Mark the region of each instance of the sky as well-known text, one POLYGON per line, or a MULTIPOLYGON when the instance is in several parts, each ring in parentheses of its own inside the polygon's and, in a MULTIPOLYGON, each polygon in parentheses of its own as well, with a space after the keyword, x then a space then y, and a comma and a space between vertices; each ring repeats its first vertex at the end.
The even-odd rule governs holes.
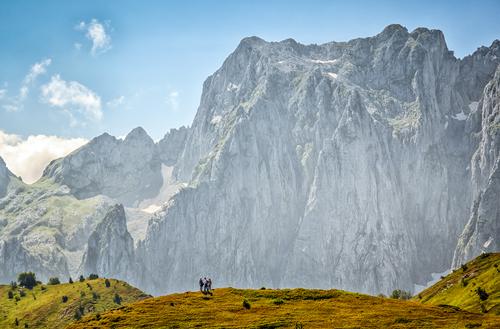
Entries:
POLYGON ((141 126, 157 141, 170 129, 191 124, 200 100, 203 81, 220 67, 226 57, 235 49, 242 38, 256 35, 270 42, 291 38, 305 44, 347 40, 375 35, 389 24, 398 23, 411 30, 421 26, 443 30, 449 48, 458 57, 466 56, 482 45, 488 46, 500 36, 500 0, 462 1, 307 1, 208 1, 26 1, 0 1, 0 153, 11 170, 31 182, 35 180, 47 162, 70 152, 92 138, 105 132, 122 137, 135 127, 141 126))

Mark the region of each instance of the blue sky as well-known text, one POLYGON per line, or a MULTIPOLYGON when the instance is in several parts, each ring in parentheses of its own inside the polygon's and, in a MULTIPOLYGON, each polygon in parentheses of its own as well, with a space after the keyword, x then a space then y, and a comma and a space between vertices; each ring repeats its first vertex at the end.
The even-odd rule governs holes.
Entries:
POLYGON ((449 47, 459 58, 471 53, 480 45, 490 45, 493 40, 500 37, 500 1, 415 1, 411 3, 399 1, 246 1, 11 1, 1 0, 0 8, 0 132, 24 136, 35 135, 55 135, 64 138, 90 138, 106 131, 120 137, 138 125, 143 126, 154 139, 161 138, 170 128, 190 124, 198 106, 203 80, 216 70, 244 37, 255 35, 270 41, 277 41, 291 37, 302 43, 321 43, 374 35, 390 23, 399 23, 411 30, 420 26, 443 30, 449 47))

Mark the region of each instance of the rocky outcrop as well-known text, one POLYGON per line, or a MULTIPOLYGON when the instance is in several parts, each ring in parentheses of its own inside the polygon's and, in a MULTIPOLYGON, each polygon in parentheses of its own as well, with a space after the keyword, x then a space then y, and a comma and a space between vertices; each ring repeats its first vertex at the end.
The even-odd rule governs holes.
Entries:
POLYGON ((500 65, 494 77, 485 88, 484 93, 477 110, 481 118, 479 134, 482 138, 471 162, 474 200, 469 221, 460 237, 455 253, 453 266, 457 267, 483 252, 500 251, 500 65))
POLYGON ((184 148, 186 139, 189 129, 190 128, 182 127, 178 129, 171 129, 157 144, 161 161, 167 166, 173 166, 176 164, 180 154, 184 148))
POLYGON ((81 199, 102 194, 115 199, 126 205, 132 206, 137 204, 141 201, 156 196, 162 185, 161 164, 156 145, 143 129, 139 127, 131 131, 123 141, 109 135, 105 134, 95 138, 88 143, 64 158, 53 161, 45 170, 43 176, 47 178, 53 178, 56 182, 66 185, 71 189, 71 193, 81 199))
POLYGON ((33 185, 27 185, 11 176, 9 192, 4 198, 0 199, 0 282, 6 283, 16 279, 19 273, 25 271, 34 271, 40 280, 45 281, 53 275, 62 278, 79 275, 78 268, 81 262, 88 238, 97 225, 102 219, 110 206, 110 200, 101 196, 80 200, 71 195, 67 187, 57 185, 48 180, 42 180, 33 185))
POLYGON ((127 229, 126 218, 124 209, 122 205, 116 205, 111 208, 102 221, 96 227, 94 231, 89 237, 86 251, 82 263, 83 273, 88 274, 95 273, 101 276, 116 278, 124 280, 133 281, 132 273, 136 268, 134 260, 134 243, 132 238, 127 229))
POLYGON ((197 276, 208 273, 222 285, 283 287, 287 286, 334 287, 371 293, 388 292, 395 288, 412 289, 414 283, 426 282, 431 272, 441 272, 450 267, 457 238, 467 221, 468 208, 473 198, 468 164, 478 142, 470 133, 477 125, 473 107, 499 61, 497 42, 488 48, 481 48, 469 58, 460 61, 448 50, 441 31, 420 28, 410 33, 403 26, 391 25, 375 37, 307 46, 290 39, 271 43, 255 37, 244 39, 219 70, 205 81, 201 102, 174 171, 177 179, 190 181, 189 187, 182 190, 151 220, 145 240, 139 244, 137 252, 147 271, 164 273, 164 280, 143 282, 142 287, 154 292, 190 289, 197 276))
POLYGON ((4 161, 0 156, 0 199, 6 195, 7 189, 8 184, 12 175, 9 170, 8 170, 4 161))

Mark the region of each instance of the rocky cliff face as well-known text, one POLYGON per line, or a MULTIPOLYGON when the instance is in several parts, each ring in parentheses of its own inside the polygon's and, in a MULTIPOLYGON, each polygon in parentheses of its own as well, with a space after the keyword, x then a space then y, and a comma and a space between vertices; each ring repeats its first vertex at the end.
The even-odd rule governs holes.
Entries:
POLYGON ((8 170, 4 161, 0 156, 0 198, 2 198, 7 192, 7 187, 9 183, 10 179, 12 175, 9 170, 8 170))
POLYGON ((83 273, 87 274, 92 273, 97 273, 102 276, 116 278, 126 280, 133 281, 132 273, 135 269, 134 252, 134 243, 130 234, 127 230, 126 218, 124 209, 122 205, 114 205, 108 212, 102 221, 98 224, 88 240, 87 247, 82 263, 83 273))
POLYGON ((458 60, 448 50, 441 31, 420 28, 410 33, 400 25, 391 25, 377 36, 343 43, 305 46, 291 40, 269 43, 255 37, 244 39, 219 70, 205 81, 200 106, 175 169, 176 178, 190 182, 190 186, 180 192, 151 220, 145 240, 137 249, 147 271, 164 272, 166 280, 144 282, 143 286, 154 292, 190 289, 198 276, 207 272, 223 285, 248 286, 288 286, 335 287, 372 293, 387 292, 397 287, 411 290, 414 283, 424 283, 431 272, 440 272, 450 267, 457 239, 468 219, 468 210, 473 198, 468 166, 478 141, 469 135, 476 125, 474 106, 499 62, 500 55, 496 42, 489 48, 481 48, 469 58, 458 60))
POLYGON ((176 164, 180 154, 183 150, 185 145, 186 139, 189 129, 185 127, 182 127, 178 129, 171 129, 158 143, 158 150, 160 158, 163 164, 169 166, 173 166, 176 164))
POLYGON ((459 266, 482 252, 500 251, 500 66, 494 77, 485 88, 483 96, 479 103, 477 112, 480 117, 479 133, 481 140, 471 162, 472 174, 472 183, 474 198, 470 218, 459 240, 454 259, 454 266, 459 266))
POLYGON ((9 185, 9 191, 6 196, 0 199, 0 282, 9 282, 17 277, 18 273, 25 271, 36 271, 38 279, 45 280, 52 276, 63 278, 80 274, 78 270, 88 238, 96 226, 102 219, 110 206, 110 200, 102 196, 95 197, 84 200, 79 200, 72 196, 68 188, 54 183, 49 180, 42 180, 33 185, 26 185, 12 176, 9 185))
POLYGON ((113 198, 126 205, 132 206, 137 204, 142 200, 154 197, 162 187, 161 164, 156 145, 143 129, 139 127, 131 131, 123 141, 106 134, 99 136, 64 158, 53 161, 45 170, 43 176, 54 180, 69 187, 72 194, 82 199, 102 194, 113 198))
POLYGON ((374 37, 306 46, 291 39, 271 43, 255 37, 245 38, 219 69, 205 81, 200 106, 191 127, 171 131, 156 145, 141 128, 133 131, 122 141, 105 134, 64 158, 49 164, 37 190, 18 182, 0 202, 0 270, 1 280, 23 269, 15 264, 32 264, 49 274, 49 264, 57 264, 58 273, 74 273, 80 264, 70 264, 69 259, 84 260, 79 269, 130 280, 149 292, 160 293, 193 289, 199 276, 211 275, 219 286, 260 287, 332 287, 371 293, 387 293, 396 288, 412 290, 414 284, 427 283, 431 273, 442 272, 484 250, 498 250, 499 233, 498 105, 500 46, 498 41, 460 60, 448 50, 442 32, 420 28, 410 32, 400 25, 391 25, 374 37), (124 210, 116 202, 126 204, 136 242, 128 234, 124 210), (142 224, 147 212, 153 212, 145 235, 142 224), (70 215, 69 209, 78 209, 77 214, 70 215))

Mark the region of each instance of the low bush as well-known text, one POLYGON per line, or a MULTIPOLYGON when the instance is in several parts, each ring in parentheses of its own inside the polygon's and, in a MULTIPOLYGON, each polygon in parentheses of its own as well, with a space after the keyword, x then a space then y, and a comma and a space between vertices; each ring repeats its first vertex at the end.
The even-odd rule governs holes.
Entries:
POLYGON ((64 295, 63 297, 62 295, 62 302, 65 303, 68 301, 68 296, 64 295))
POLYGON ((99 276, 97 274, 93 273, 91 273, 88 278, 90 280, 94 280, 99 278, 99 276))
POLYGON ((49 281, 48 284, 51 285, 56 285, 60 284, 60 281, 58 277, 51 277, 50 279, 49 277, 49 281))
POLYGON ((242 304, 245 309, 250 309, 251 307, 251 306, 250 302, 246 299, 244 299, 242 304))
POLYGON ((105 284, 106 288, 109 288, 111 285, 110 281, 107 279, 105 279, 105 284))

